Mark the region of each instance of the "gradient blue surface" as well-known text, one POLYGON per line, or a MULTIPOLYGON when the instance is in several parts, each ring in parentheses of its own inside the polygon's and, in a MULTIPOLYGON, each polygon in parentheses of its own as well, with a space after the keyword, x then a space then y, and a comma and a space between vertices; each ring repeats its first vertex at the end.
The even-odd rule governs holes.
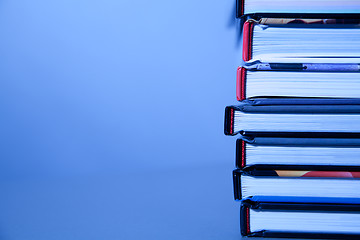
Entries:
POLYGON ((182 0, 168 1, 90 0, 16 1, 2 0, 0 4, 0 136, 1 141, 0 162, 0 239, 239 239, 239 205, 233 201, 231 170, 234 166, 235 139, 223 135, 223 117, 224 107, 235 102, 235 71, 240 59, 234 16, 234 1, 182 0))

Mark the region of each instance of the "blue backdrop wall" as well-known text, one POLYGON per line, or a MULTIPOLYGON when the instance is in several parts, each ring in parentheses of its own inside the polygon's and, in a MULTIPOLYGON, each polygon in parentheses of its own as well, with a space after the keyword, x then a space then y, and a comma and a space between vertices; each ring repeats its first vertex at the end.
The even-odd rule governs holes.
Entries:
POLYGON ((171 239, 239 239, 238 205, 233 201, 231 171, 234 166, 235 139, 223 136, 223 113, 225 105, 235 104, 235 70, 240 61, 238 33, 234 17, 234 1, 184 0, 165 1, 95 0, 12 1, 4 0, 0 2, 0 127, 1 135, 0 168, 0 239, 171 239))

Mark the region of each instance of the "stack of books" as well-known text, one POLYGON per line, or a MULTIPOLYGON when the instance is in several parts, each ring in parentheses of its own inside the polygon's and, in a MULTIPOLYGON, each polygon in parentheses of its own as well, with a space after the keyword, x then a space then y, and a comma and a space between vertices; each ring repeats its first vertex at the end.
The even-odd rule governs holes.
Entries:
POLYGON ((360 238, 360 0, 346 0, 342 1, 328 0, 297 1, 293 0, 237 0, 237 16, 242 20, 243 62, 237 70, 237 81, 236 94, 239 104, 225 108, 225 135, 240 135, 236 142, 236 168, 233 172, 235 199, 241 201, 240 215, 241 223, 241 232, 242 236, 321 238, 360 238))

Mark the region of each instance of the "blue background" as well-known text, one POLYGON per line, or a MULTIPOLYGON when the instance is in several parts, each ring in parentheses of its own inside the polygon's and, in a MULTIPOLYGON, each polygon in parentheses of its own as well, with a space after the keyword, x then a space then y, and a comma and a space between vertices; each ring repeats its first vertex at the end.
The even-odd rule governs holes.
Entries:
POLYGON ((235 69, 240 62, 240 52, 238 40, 238 28, 234 19, 234 0, 171 0, 138 1, 122 0, 30 0, 19 1, 1 0, 0 5, 0 183, 0 239, 239 239, 239 204, 233 201, 231 172, 234 166, 235 139, 223 135, 224 107, 235 103, 235 69))

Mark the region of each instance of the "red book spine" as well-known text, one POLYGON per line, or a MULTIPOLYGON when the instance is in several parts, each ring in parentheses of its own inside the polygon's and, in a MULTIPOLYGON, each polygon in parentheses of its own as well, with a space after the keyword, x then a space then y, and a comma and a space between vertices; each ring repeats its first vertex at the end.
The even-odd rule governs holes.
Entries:
POLYGON ((238 67, 237 69, 236 86, 236 92, 237 100, 240 101, 245 99, 246 97, 245 91, 246 75, 246 69, 242 67, 238 67))
POLYGON ((244 168, 245 166, 246 161, 245 160, 246 153, 245 152, 245 141, 242 141, 241 144, 241 167, 244 168))
POLYGON ((230 117, 231 115, 230 122, 230 132, 231 136, 234 132, 233 130, 234 122, 234 109, 231 108, 230 112, 231 111, 230 117))
POLYGON ((246 142, 239 138, 236 142, 236 167, 242 169, 246 166, 246 158, 245 160, 246 154, 246 142))
POLYGON ((240 215, 241 235, 243 236, 247 236, 251 234, 250 225, 250 210, 249 206, 245 203, 246 204, 242 204, 240 211, 240 215))
POLYGON ((246 234, 249 235, 250 233, 250 210, 248 207, 246 210, 246 234))
POLYGON ((243 26, 243 60, 245 61, 249 61, 252 57, 252 44, 253 32, 254 22, 252 21, 246 21, 243 26))
POLYGON ((241 17, 244 13, 244 0, 240 0, 239 2, 240 6, 240 15, 241 17))

